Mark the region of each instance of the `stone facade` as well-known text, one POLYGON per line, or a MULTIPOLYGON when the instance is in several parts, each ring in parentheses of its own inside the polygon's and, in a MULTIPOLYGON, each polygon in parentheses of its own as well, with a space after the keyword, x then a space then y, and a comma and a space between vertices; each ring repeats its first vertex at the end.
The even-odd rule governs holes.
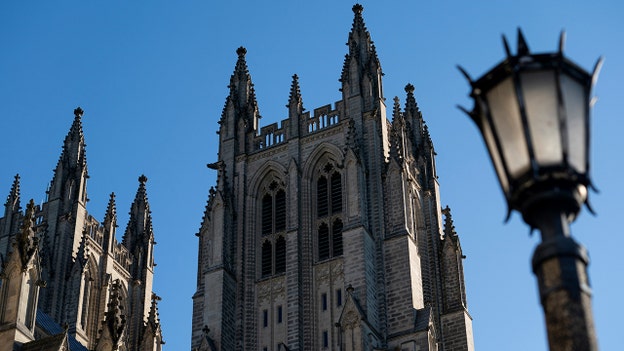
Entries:
POLYGON ((353 26, 348 36, 348 50, 340 79, 342 99, 334 104, 317 108, 311 113, 304 110, 297 75, 293 76, 286 120, 259 128, 259 109, 242 47, 237 50, 238 57, 219 124, 219 150, 217 161, 208 166, 218 172, 216 187, 211 188, 199 234, 197 290, 193 297, 192 349, 201 350, 474 350, 471 319, 468 313, 464 285, 461 248, 448 207, 442 211, 432 142, 414 97, 414 87, 407 84, 404 108, 395 97, 389 121, 382 86, 382 70, 376 51, 362 17, 363 6, 355 5, 353 26))
POLYGON ((25 215, 21 210, 19 176, 16 177, 5 204, 4 217, 0 218, 0 256, 2 263, 0 286, 0 351, 9 351, 16 347, 25 350, 45 345, 47 350, 64 350, 69 344, 72 350, 89 350, 160 351, 162 342, 161 329, 157 309, 158 298, 152 291, 154 269, 153 248, 155 243, 149 203, 146 192, 147 177, 141 175, 135 199, 131 206, 129 222, 120 244, 116 238, 117 222, 115 196, 111 194, 104 220, 101 224, 86 211, 88 170, 87 169, 85 145, 81 119, 84 111, 77 107, 72 126, 64 141, 63 148, 44 202, 40 205, 29 202, 25 215))

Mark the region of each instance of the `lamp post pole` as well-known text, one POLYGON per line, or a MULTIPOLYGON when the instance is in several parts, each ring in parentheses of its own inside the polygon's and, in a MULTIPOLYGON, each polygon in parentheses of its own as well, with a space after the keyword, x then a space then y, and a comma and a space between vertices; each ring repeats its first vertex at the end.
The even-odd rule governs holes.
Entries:
POLYGON ((551 351, 598 350, 595 334, 591 304, 591 291, 588 280, 587 267, 589 260, 587 251, 572 238, 570 234, 568 215, 556 206, 556 201, 538 207, 530 218, 531 224, 540 231, 542 241, 535 249, 532 261, 533 271, 537 278, 540 298, 544 313, 550 349, 551 351))
POLYGON ((591 304, 591 293, 587 271, 589 260, 587 251, 571 237, 569 226, 587 200, 587 190, 592 187, 589 175, 589 123, 590 93, 602 61, 598 61, 591 75, 563 55, 564 36, 562 32, 558 53, 531 54, 522 33, 518 30, 518 52, 513 55, 505 38, 502 39, 508 57, 474 82, 462 67, 459 68, 472 86, 471 96, 475 103, 472 111, 459 107, 470 116, 480 129, 488 150, 508 205, 508 219, 512 210, 518 210, 532 229, 538 229, 542 240, 535 250, 532 261, 533 271, 537 278, 541 303, 543 307, 550 351, 596 351, 597 347, 591 304))

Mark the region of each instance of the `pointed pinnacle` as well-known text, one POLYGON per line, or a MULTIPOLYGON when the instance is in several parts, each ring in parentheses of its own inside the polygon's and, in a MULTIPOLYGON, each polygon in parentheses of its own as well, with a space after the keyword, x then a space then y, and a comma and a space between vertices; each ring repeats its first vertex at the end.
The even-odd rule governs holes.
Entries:
POLYGON ((293 103, 297 104, 302 102, 300 87, 297 74, 294 74, 292 77, 291 89, 290 92, 289 101, 289 105, 293 104, 293 103))
POLYGON ((13 207, 13 211, 19 209, 20 205, 20 178, 19 174, 16 174, 9 194, 7 197, 7 202, 6 200, 5 206, 10 207, 8 206, 13 207))

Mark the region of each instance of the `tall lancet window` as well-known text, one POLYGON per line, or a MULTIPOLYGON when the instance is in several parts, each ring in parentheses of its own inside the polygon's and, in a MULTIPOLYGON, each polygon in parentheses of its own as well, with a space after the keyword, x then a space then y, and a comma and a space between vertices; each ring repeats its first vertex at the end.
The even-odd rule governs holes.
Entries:
POLYGON ((87 329, 87 325, 89 309, 90 298, 91 290, 92 279, 88 271, 84 274, 83 283, 82 300, 80 324, 82 329, 85 330, 87 329))
POLYGON ((343 251, 342 228, 343 230, 342 213, 342 175, 332 164, 328 163, 322 170, 316 182, 316 212, 317 248, 318 260, 323 260, 342 255, 343 251))
POLYGON ((285 238, 286 222, 286 195, 282 185, 281 187, 277 181, 272 181, 264 191, 260 205, 261 223, 260 229, 262 238, 260 270, 263 278, 277 274, 284 273, 286 269, 286 242, 285 238))

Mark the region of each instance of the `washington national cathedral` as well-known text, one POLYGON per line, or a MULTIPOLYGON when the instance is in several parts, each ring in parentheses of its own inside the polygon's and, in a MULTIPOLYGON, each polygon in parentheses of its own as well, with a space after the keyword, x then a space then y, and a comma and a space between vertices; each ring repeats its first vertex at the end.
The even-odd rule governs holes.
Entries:
MULTIPOLYGON (((288 119, 260 128, 259 109, 246 60, 246 49, 240 48, 219 124, 219 151, 215 162, 207 165, 217 173, 216 185, 211 188, 199 232, 197 286, 193 299, 191 351, 251 350, 255 351, 318 350, 353 351, 441 351, 474 350, 471 317, 468 312, 462 262, 464 257, 449 209, 441 207, 433 144, 414 96, 414 86, 407 84, 403 101, 396 96, 388 109, 382 87, 382 68, 362 15, 363 7, 357 3, 340 80, 341 100, 306 112, 296 74, 293 78, 287 105, 288 119)), ((77 108, 43 203, 37 205, 31 200, 22 208, 19 176, 15 176, 0 223, 0 351, 161 351, 164 345, 157 305, 160 299, 152 290, 154 275, 154 234, 146 187, 147 177, 141 175, 122 240, 118 243, 115 195, 111 195, 102 223, 87 213, 87 167, 81 108, 77 108)))
POLYGON ((398 98, 394 98, 389 119, 382 87, 382 71, 373 42, 362 18, 363 7, 355 4, 353 25, 348 37, 348 50, 340 76, 342 100, 314 109, 313 113, 305 111, 297 77, 293 76, 287 107, 288 118, 278 123, 259 128, 259 110, 245 58, 246 49, 240 48, 219 125, 219 153, 216 161, 208 166, 217 172, 216 186, 211 190, 200 230, 197 287, 193 300, 192 348, 200 350, 345 350, 473 350, 472 322, 467 307, 462 264, 463 253, 448 208, 441 209, 433 145, 414 97, 414 86, 407 84, 403 108, 398 98))

